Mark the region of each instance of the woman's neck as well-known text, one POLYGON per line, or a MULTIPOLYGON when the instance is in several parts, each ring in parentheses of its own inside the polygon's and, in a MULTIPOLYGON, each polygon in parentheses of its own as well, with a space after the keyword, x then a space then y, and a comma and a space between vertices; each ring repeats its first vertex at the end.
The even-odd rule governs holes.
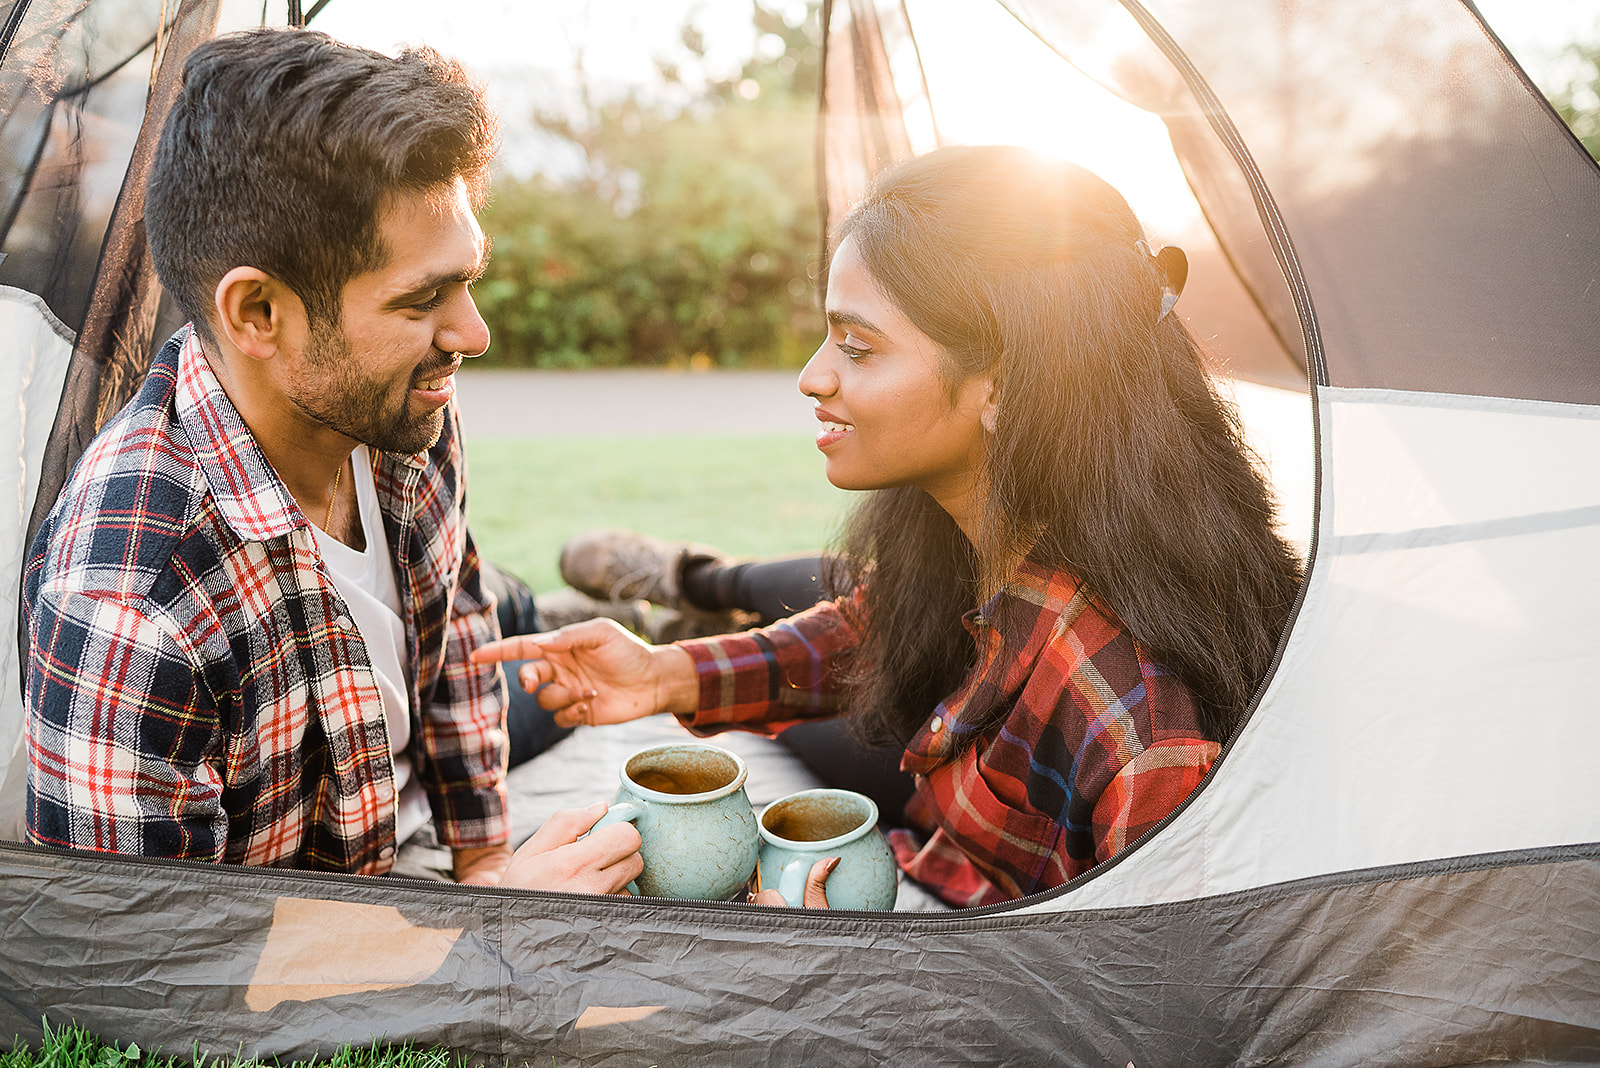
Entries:
POLYGON ((1013 542, 1003 527, 982 520, 986 509, 994 503, 970 491, 956 502, 936 498, 972 545, 978 561, 977 607, 987 604, 1009 581, 1024 558, 1034 539, 1030 538, 1025 546, 1013 542))

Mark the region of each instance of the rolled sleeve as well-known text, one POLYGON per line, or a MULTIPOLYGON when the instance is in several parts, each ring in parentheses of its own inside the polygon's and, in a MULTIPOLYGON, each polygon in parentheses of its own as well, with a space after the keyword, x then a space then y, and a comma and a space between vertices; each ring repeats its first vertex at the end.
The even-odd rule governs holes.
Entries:
POLYGON ((735 727, 771 736, 799 722, 832 717, 843 711, 837 668, 841 659, 858 647, 859 633, 837 602, 824 602, 777 624, 738 634, 675 643, 693 659, 699 683, 699 706, 695 712, 678 718, 692 732, 705 736, 735 727))

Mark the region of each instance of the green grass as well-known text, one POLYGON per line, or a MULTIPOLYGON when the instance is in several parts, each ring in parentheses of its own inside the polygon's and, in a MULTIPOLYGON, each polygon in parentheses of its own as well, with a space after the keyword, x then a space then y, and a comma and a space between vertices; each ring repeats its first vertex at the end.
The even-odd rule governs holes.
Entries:
POLYGON ((470 524, 483 554, 543 592, 562 585, 556 565, 561 544, 573 534, 596 527, 627 527, 670 540, 691 540, 710 544, 739 557, 824 549, 855 497, 828 484, 822 460, 809 440, 774 435, 737 437, 563 438, 517 441, 468 441, 470 524))
POLYGON ((196 1050, 180 1056, 163 1056, 159 1050, 146 1051, 133 1044, 124 1047, 104 1042, 77 1024, 54 1027, 44 1021, 44 1039, 36 1052, 24 1042, 14 1041, 10 1052, 0 1052, 0 1068, 313 1068, 464 1068, 467 1059, 448 1052, 377 1043, 368 1047, 344 1046, 328 1058, 311 1061, 297 1061, 285 1066, 277 1062, 246 1058, 208 1058, 196 1050))

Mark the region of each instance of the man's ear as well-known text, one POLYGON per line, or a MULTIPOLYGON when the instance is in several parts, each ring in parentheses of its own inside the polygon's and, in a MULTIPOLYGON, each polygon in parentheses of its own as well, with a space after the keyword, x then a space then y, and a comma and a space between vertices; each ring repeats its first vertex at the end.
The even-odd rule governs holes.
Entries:
POLYGON ((280 281, 258 268, 239 266, 228 271, 218 282, 214 297, 218 331, 226 342, 247 356, 257 359, 270 359, 295 331, 296 320, 305 316, 298 296, 280 281))

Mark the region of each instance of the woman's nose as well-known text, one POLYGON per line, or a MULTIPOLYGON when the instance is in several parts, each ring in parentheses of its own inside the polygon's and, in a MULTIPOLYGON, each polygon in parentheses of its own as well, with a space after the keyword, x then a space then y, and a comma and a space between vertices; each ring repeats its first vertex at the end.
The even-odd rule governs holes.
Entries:
POLYGON ((830 345, 826 339, 802 369, 798 379, 798 387, 804 395, 815 398, 831 396, 837 389, 838 381, 836 372, 831 368, 829 359, 830 345))

